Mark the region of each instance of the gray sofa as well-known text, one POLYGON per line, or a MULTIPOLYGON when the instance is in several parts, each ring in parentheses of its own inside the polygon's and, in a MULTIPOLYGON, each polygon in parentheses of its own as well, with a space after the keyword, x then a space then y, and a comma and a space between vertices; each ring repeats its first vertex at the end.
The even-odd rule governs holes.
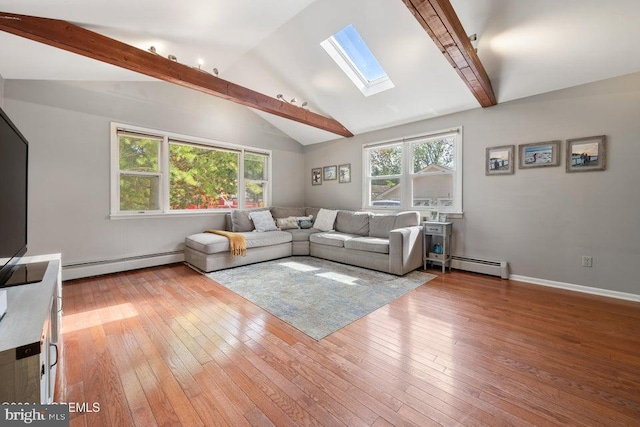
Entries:
MULTIPOLYGON (((420 267, 422 263, 423 243, 418 212, 406 212, 380 215, 367 212, 339 210, 332 231, 322 231, 314 229, 289 229, 276 231, 256 232, 246 210, 235 210, 226 216, 226 227, 228 231, 240 232, 245 236, 247 244, 247 255, 243 257, 230 257, 228 238, 219 235, 208 233, 198 233, 187 237, 185 241, 185 261, 200 271, 209 272, 259 262, 295 255, 307 255, 394 274, 403 275, 420 267)), ((280 218, 317 216, 320 208, 294 208, 272 207, 270 210, 274 219, 280 218)))

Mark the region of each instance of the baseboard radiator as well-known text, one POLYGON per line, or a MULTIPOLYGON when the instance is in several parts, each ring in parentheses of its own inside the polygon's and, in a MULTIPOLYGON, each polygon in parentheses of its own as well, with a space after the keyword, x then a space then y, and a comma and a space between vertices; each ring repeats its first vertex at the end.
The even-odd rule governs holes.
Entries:
POLYGON ((501 277, 503 279, 509 279, 508 264, 506 261, 497 261, 452 255, 451 267, 456 269, 501 277))
POLYGON ((134 256, 122 258, 96 261, 63 264, 62 269, 62 277, 63 281, 131 270, 181 262, 184 262, 184 251, 175 251, 169 252, 134 256))

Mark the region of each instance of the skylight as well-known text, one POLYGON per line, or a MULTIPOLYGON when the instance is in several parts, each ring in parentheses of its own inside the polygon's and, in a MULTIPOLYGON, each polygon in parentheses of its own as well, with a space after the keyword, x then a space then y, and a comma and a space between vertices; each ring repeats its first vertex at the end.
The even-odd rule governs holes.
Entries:
POLYGON ((393 84, 384 70, 353 25, 350 24, 320 44, 334 60, 337 64, 361 91, 366 97, 394 87, 393 84))

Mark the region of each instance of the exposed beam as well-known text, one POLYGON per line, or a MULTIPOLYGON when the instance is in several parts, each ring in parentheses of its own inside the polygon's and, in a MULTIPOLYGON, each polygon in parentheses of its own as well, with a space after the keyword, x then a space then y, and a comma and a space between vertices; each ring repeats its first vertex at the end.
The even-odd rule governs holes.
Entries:
POLYGON ((169 82, 193 89, 237 103, 314 127, 346 137, 352 137, 352 133, 337 121, 268 96, 190 67, 115 40, 62 20, 43 18, 0 12, 0 30, 7 32, 100 61, 169 82))
POLYGON ((402 0, 407 7, 433 40, 438 48, 455 69, 459 75, 472 92, 482 107, 489 107, 497 104, 490 80, 470 41, 449 1, 450 0, 402 0))

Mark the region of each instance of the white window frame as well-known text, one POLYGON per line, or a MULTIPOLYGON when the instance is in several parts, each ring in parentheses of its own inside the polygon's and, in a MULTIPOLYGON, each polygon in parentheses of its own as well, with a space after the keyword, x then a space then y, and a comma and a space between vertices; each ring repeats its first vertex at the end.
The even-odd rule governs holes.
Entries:
POLYGON ((463 188, 462 164, 463 130, 461 126, 455 128, 447 129, 429 133, 409 136, 398 139, 384 141, 363 145, 362 153, 363 157, 363 174, 362 203, 363 209, 372 210, 389 211, 413 210, 424 212, 435 210, 455 216, 463 214, 462 200, 463 188), (413 206, 413 178, 417 176, 436 175, 431 173, 413 173, 413 147, 417 144, 444 137, 450 135, 455 136, 454 153, 455 170, 453 174, 453 206, 447 207, 433 207, 413 206), (385 176, 371 176, 370 151, 391 146, 402 146, 402 160, 401 175, 385 176), (372 180, 400 177, 400 206, 384 206, 372 205, 370 188, 372 180))
POLYGON ((265 208, 271 205, 272 193, 272 151, 270 150, 189 136, 126 124, 111 122, 110 130, 111 148, 111 156, 110 173, 111 177, 110 194, 110 219, 161 217, 168 216, 186 216, 209 215, 213 213, 225 214, 234 209, 184 209, 180 210, 170 209, 169 166, 169 144, 173 143, 197 146, 225 151, 231 151, 239 153, 238 182, 238 209, 244 208, 245 202, 244 153, 263 155, 267 157, 267 164, 266 179, 258 182, 265 182, 263 199, 265 208), (159 173, 134 173, 142 175, 159 175, 159 210, 134 211, 120 211, 120 177, 122 172, 131 173, 127 171, 121 171, 119 167, 119 132, 129 133, 160 140, 159 163, 159 173))
POLYGON ((321 43, 321 46, 337 64, 340 68, 361 92, 367 97, 395 87, 388 75, 381 77, 372 81, 368 80, 362 73, 342 47, 333 35, 321 43))

